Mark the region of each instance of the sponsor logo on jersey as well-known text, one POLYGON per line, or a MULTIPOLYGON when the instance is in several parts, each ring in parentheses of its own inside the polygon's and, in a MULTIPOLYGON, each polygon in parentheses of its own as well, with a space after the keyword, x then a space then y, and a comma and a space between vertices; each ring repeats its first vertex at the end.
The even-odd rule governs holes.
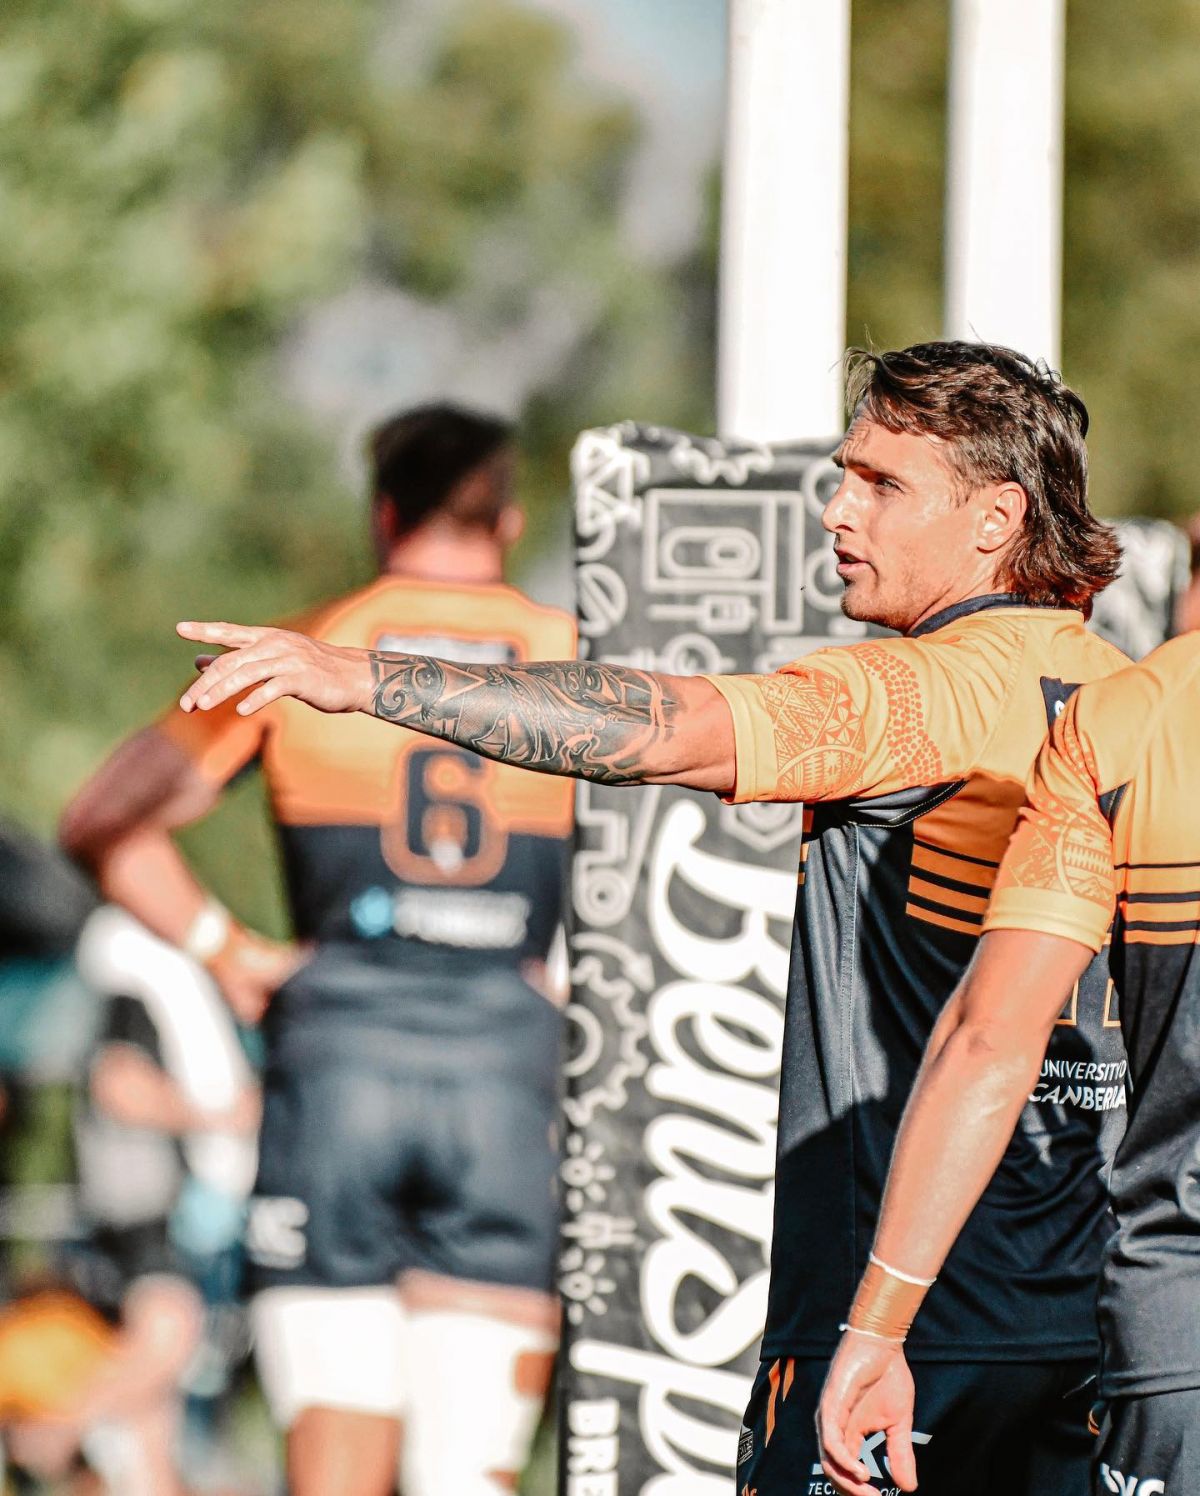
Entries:
POLYGON ((1043 1062, 1039 1084, 1029 1099, 1037 1104, 1059 1104, 1090 1112, 1113 1110, 1125 1107, 1127 1103, 1125 1079, 1127 1068, 1127 1061, 1105 1061, 1047 1058, 1043 1062))
POLYGON ((1099 1468, 1103 1488, 1122 1496, 1165 1496, 1167 1489, 1165 1482, 1161 1479, 1141 1477, 1133 1474, 1127 1475, 1102 1461, 1099 1468))
POLYGON ((752 1457, 754 1449, 754 1439, 753 1430, 743 1424, 740 1429, 737 1457, 737 1462, 739 1466, 745 1463, 752 1457))
POLYGON ((531 901, 525 894, 410 888, 393 893, 375 885, 356 896, 348 911, 356 932, 362 939, 377 939, 390 934, 458 948, 507 950, 521 947, 527 938, 531 901))
POLYGON ((378 636, 372 647, 381 652, 431 656, 463 664, 508 665, 516 662, 517 654, 512 642, 501 640, 465 639, 453 636, 428 634, 410 636, 388 633, 378 636))

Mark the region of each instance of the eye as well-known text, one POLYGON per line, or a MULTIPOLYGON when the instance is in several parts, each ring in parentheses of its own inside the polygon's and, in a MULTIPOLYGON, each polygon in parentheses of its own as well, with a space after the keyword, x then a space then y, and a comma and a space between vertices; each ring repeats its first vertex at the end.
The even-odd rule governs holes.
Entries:
POLYGON ((874 487, 877 489, 890 492, 899 491, 899 485, 895 480, 885 475, 880 474, 874 479, 874 487))

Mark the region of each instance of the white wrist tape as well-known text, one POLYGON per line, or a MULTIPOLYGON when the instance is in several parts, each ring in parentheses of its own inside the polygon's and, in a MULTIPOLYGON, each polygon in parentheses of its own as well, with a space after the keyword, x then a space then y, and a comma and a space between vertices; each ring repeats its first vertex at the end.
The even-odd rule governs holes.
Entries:
POLYGON ((181 943, 181 949, 193 959, 201 964, 205 964, 220 954, 228 942, 233 925, 229 911, 217 900, 210 898, 195 916, 181 943))
POLYGON ((872 1251, 869 1255, 869 1261, 879 1267, 889 1275, 905 1283, 926 1288, 931 1287, 937 1278, 925 1278, 914 1276, 895 1268, 884 1262, 872 1251))

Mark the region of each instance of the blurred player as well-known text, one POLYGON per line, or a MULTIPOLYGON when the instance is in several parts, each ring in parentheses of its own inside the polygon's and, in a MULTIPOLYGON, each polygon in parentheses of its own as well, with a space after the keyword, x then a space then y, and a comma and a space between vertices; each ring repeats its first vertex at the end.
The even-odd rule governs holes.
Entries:
MULTIPOLYGON (((986 898, 1022 798, 1022 785, 1049 724, 1077 684, 1117 670, 1124 657, 1086 632, 1083 615, 1120 564, 1116 539, 1086 508, 1086 409, 1055 377, 1007 349, 941 342, 858 359, 849 391, 854 418, 837 455, 844 478, 826 508, 848 615, 897 628, 908 637, 819 651, 770 676, 682 678, 595 664, 465 667, 434 659, 334 647, 276 630, 184 623, 183 637, 234 647, 187 690, 184 707, 252 714, 289 695, 328 711, 361 710, 515 764, 617 784, 676 782, 736 799, 809 801, 783 1060, 772 1277, 762 1363, 739 1442, 739 1486, 745 1496, 824 1491, 813 1419, 824 1371, 865 1254, 894 1136, 925 1040, 975 948, 986 898)), ((965 1231, 911 1350, 918 1369, 923 1488, 935 1493, 1083 1493, 1087 1482, 1086 1383, 1095 1368, 1094 1281, 1108 1224, 1101 1176, 1123 1116, 1118 1085, 1106 1104, 1039 1086, 998 1178, 965 1231)), ((1104 1026, 1104 972, 1094 971, 1057 1038, 1056 1064, 1123 1070, 1116 1028, 1104 1026)))
POLYGON ((1025 809, 1001 867, 977 959, 937 1025, 901 1131, 874 1248, 878 1260, 860 1290, 821 1404, 827 1468, 846 1492, 869 1490, 855 1458, 861 1434, 887 1428, 904 1489, 911 1489, 911 1387, 900 1346, 925 1291, 1000 1158, 1070 988, 1112 930, 1115 994, 1128 1047, 1132 1088, 1130 1122, 1110 1180, 1118 1229, 1106 1252, 1100 1297, 1105 1398, 1093 1490, 1137 1496, 1180 1496, 1200 1489, 1200 1169, 1200 968, 1196 959, 1200 928, 1200 813, 1194 792, 1196 731, 1200 728, 1200 640, 1194 635, 1168 642, 1137 666, 1080 690, 1059 720, 1034 769, 1025 809))
MULTIPOLYGON (((88 1237, 70 1254, 70 1278, 90 1303, 113 1318, 129 1320, 133 1307, 144 1324, 160 1313, 166 1325, 194 1324, 197 1330, 184 1344, 177 1329, 167 1342, 181 1375, 166 1389, 160 1423, 164 1453, 178 1457, 184 1393, 192 1397, 190 1431, 195 1436, 201 1413, 210 1417, 246 1344, 245 1319, 236 1296, 246 1200, 253 1184, 261 1100, 230 1014, 212 981, 191 960, 110 905, 93 913, 83 930, 76 954, 79 973, 100 1001, 100 1018, 74 1127, 81 1211, 88 1237)), ((194 1471, 208 1449, 189 1449, 187 1463, 194 1471)))
MULTIPOLYGON (((544 1397, 557 1338, 557 1310, 551 1291, 557 1228, 554 1188, 560 1013, 536 987, 560 914, 572 790, 358 718, 320 718, 293 702, 254 717, 173 713, 120 749, 66 813, 65 842, 94 864, 106 893, 207 964, 244 1016, 266 1009, 268 1056, 260 1169, 247 1240, 258 1292, 253 1305, 259 1371, 276 1418, 287 1428, 289 1479, 295 1496, 381 1496, 393 1488, 402 1422, 405 1496, 487 1496, 514 1488, 544 1397), (167 832, 205 812, 233 775, 256 758, 263 766, 281 839, 296 933, 315 948, 310 959, 246 933, 197 885, 167 832)), ((502 584, 503 559, 523 528, 513 493, 513 439, 502 422, 438 405, 399 415, 375 433, 372 524, 382 575, 372 586, 313 611, 298 624, 317 640, 378 650, 431 649, 481 669, 504 668, 573 651, 573 623, 502 584)))

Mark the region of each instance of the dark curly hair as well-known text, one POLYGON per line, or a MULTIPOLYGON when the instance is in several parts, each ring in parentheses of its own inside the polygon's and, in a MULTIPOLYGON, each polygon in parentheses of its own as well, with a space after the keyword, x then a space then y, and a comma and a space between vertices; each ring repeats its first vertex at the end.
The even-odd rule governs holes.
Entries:
POLYGON ((997 345, 940 340, 886 353, 852 348, 847 355, 847 408, 892 431, 934 436, 947 443, 948 459, 967 493, 986 483, 1015 482, 1027 493, 1028 505, 1024 526, 1003 557, 1007 589, 1040 606, 1076 607, 1089 617, 1094 596, 1116 578, 1123 556, 1114 530, 1091 513, 1087 500, 1087 410, 1083 400, 1044 364, 997 345))

